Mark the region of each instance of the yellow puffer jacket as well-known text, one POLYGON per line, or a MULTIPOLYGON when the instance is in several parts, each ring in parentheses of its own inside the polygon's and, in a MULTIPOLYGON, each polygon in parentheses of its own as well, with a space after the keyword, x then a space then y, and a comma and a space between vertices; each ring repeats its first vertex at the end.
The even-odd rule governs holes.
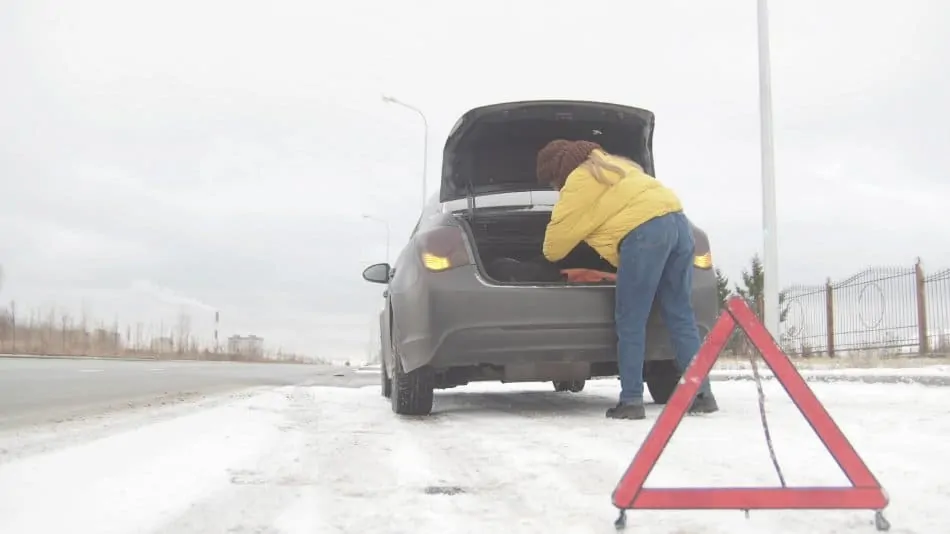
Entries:
POLYGON ((608 156, 608 160, 627 171, 623 177, 611 172, 606 173, 613 185, 599 183, 589 170, 583 166, 576 169, 568 177, 553 210, 551 219, 547 227, 543 247, 543 254, 550 261, 559 261, 567 255, 583 240, 615 267, 619 267, 618 244, 629 232, 651 219, 670 213, 682 211, 682 205, 673 191, 662 185, 659 181, 621 159, 608 156))

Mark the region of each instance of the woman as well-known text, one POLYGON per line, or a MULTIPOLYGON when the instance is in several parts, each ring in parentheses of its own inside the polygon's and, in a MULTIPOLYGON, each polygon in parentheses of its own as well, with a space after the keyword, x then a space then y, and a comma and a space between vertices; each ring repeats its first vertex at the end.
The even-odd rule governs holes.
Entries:
MULTIPOLYGON (((617 269, 615 320, 618 339, 618 361, 621 389, 619 404, 607 410, 607 417, 617 419, 644 419, 643 390, 643 369, 647 321, 655 297, 659 305, 662 317, 670 333, 678 367, 684 371, 698 351, 701 343, 691 303, 694 243, 690 227, 677 196, 629 159, 607 153, 596 142, 555 140, 545 146, 537 156, 537 179, 561 192, 547 228, 543 248, 544 257, 553 262, 563 258, 583 240, 617 269)), ((693 413, 712 413, 719 409, 707 378, 690 408, 693 413)))

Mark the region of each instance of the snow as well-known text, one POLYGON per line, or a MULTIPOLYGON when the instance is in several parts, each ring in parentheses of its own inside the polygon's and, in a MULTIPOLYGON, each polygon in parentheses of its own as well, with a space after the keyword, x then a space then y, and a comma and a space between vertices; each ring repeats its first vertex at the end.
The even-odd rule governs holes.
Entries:
MULTIPOLYGON (((512 533, 613 533, 610 494, 661 409, 650 405, 647 421, 611 421, 602 415, 615 398, 617 381, 594 381, 582 394, 554 393, 548 385, 479 384, 438 393, 435 413, 427 418, 398 418, 375 388, 285 387, 155 418, 145 412, 136 426, 118 425, 105 432, 102 421, 89 422, 86 439, 55 440, 56 428, 41 429, 49 447, 18 453, 14 448, 30 436, 0 438, 0 497, 0 533, 123 533, 194 534, 203 533, 482 533, 494 529, 512 533), (461 490, 455 495, 426 493, 429 488, 461 490)), ((950 388, 900 384, 815 383, 811 386, 892 497, 887 516, 897 534, 946 532, 950 521, 950 467, 945 460, 950 429, 950 388)), ((758 419, 755 386, 750 382, 715 382, 722 412, 684 420, 648 481, 648 486, 777 485, 758 419)), ((737 511, 630 511, 627 532, 674 533, 834 533, 874 532, 871 511, 753 511, 749 520, 737 511)), ((778 457, 789 485, 845 485, 843 475, 777 383, 765 383, 771 429, 778 457)))
MULTIPOLYGON (((798 367, 799 372, 804 376, 827 377, 847 376, 862 377, 950 377, 950 365, 929 365, 920 367, 881 367, 810 369, 798 367)), ((712 370, 713 375, 718 374, 724 376, 752 374, 751 366, 745 363, 730 362, 712 370)), ((767 364, 759 363, 760 373, 765 374, 771 374, 767 364)))

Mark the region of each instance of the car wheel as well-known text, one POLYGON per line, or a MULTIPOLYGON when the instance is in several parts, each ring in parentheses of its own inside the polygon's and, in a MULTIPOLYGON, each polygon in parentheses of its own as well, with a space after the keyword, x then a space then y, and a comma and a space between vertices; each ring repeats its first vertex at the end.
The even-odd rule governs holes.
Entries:
POLYGON ((664 360, 650 362, 646 380, 648 390, 655 403, 660 404, 666 404, 678 385, 681 375, 675 363, 671 360, 664 360))
POLYGON ((393 412, 399 415, 430 415, 433 406, 435 383, 435 377, 431 368, 427 366, 408 372, 404 371, 398 354, 393 354, 393 373, 390 399, 393 412))
POLYGON ((382 357, 381 360, 380 370, 381 382, 381 395, 386 398, 391 398, 392 392, 392 381, 389 377, 385 361, 382 357))
POLYGON ((553 381, 554 389, 557 392, 572 392, 577 393, 583 391, 585 386, 586 382, 585 380, 576 380, 572 381, 553 381))

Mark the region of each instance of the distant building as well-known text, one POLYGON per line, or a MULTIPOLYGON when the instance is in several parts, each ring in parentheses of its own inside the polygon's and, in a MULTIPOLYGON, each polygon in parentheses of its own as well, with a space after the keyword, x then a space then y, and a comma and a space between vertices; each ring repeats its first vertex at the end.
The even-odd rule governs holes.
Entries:
POLYGON ((252 357, 263 357, 263 338, 253 335, 244 336, 235 335, 228 337, 228 353, 252 357))

